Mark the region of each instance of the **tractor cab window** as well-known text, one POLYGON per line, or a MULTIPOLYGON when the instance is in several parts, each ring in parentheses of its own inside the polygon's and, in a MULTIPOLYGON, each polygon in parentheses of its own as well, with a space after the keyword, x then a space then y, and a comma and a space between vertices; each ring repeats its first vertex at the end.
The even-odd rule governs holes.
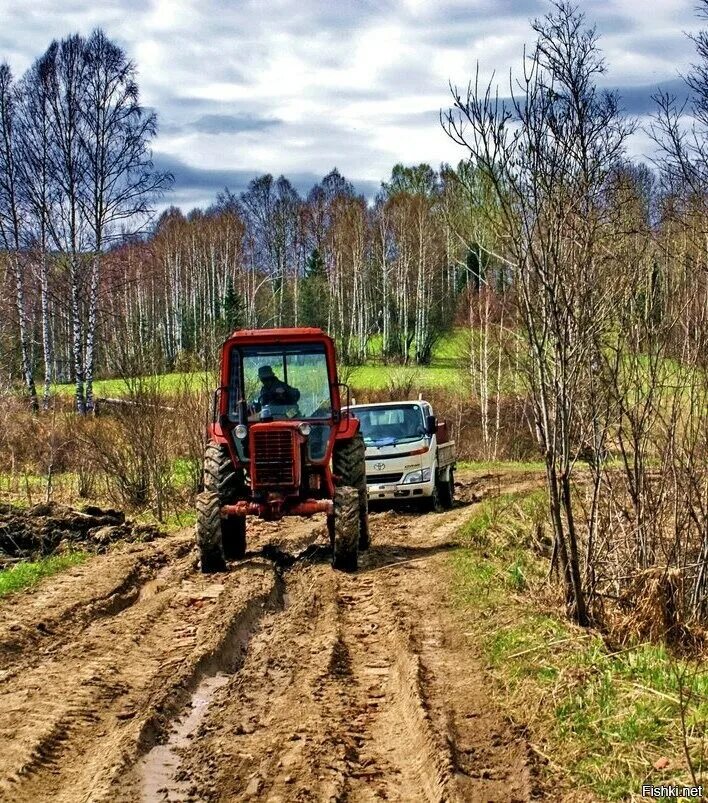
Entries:
POLYGON ((331 417, 332 409, 328 371, 324 346, 315 344, 274 347, 245 347, 233 350, 232 355, 232 417, 240 419, 238 401, 245 402, 248 421, 304 419, 327 419, 331 417))

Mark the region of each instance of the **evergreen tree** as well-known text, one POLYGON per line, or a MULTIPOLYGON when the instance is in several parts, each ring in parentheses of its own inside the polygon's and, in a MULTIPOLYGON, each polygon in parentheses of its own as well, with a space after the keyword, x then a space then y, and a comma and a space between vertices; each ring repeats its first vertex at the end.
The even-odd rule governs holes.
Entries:
POLYGON ((242 301, 238 294, 236 293, 232 277, 227 277, 225 291, 223 301, 223 319, 226 332, 230 333, 243 326, 244 313, 242 301))
POLYGON ((300 311, 299 320, 304 325, 318 327, 326 329, 328 325, 328 309, 329 303, 327 270, 323 259, 318 249, 314 248, 307 260, 305 267, 305 275, 301 283, 300 292, 300 311))

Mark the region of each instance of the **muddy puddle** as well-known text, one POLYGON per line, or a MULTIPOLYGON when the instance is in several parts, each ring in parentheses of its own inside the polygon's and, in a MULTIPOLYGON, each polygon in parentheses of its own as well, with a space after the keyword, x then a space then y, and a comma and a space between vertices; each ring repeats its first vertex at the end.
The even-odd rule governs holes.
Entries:
POLYGON ((190 779, 178 779, 180 764, 179 750, 188 745, 190 737, 194 734, 204 718, 216 692, 228 683, 229 675, 221 673, 203 679, 193 694, 188 711, 173 728, 166 743, 154 746, 140 762, 141 790, 141 800, 145 803, 179 803, 188 797, 191 784, 190 779))

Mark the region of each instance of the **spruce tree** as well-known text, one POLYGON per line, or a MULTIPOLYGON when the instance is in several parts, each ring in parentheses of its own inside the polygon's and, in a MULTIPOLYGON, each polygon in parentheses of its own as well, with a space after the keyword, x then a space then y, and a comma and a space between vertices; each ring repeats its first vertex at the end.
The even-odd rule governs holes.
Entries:
POLYGON ((226 286, 223 301, 223 315, 224 325, 228 334, 239 328, 243 325, 243 306, 242 301, 236 292, 232 278, 228 277, 226 281, 226 286))
POLYGON ((328 283, 326 267, 323 259, 318 249, 314 248, 307 260, 305 267, 305 275, 301 283, 300 296, 300 320, 303 325, 326 329, 328 322, 328 283))

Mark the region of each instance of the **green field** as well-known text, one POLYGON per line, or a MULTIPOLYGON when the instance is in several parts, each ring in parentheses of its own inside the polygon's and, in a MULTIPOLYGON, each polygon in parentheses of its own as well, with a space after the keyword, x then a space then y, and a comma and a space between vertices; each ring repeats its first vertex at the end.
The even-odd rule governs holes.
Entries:
MULTIPOLYGON (((421 389, 444 388, 457 392, 464 391, 469 382, 468 369, 470 334, 466 328, 458 328, 440 338, 434 349, 431 364, 422 366, 413 365, 383 364, 377 355, 380 351, 380 338, 375 337, 370 340, 370 360, 363 365, 339 367, 340 381, 346 381, 355 392, 369 391, 394 390, 409 386, 417 391, 421 389)), ((150 382, 155 382, 157 391, 166 394, 174 394, 186 389, 203 389, 210 392, 219 384, 217 374, 215 370, 210 372, 169 373, 144 378, 150 382)), ((94 382, 94 394, 98 397, 110 398, 127 395, 127 382, 122 379, 99 379, 94 382)), ((517 393, 521 386, 519 377, 508 371, 502 376, 502 393, 517 393)), ((51 392, 64 397, 70 397, 74 391, 73 384, 54 384, 51 392)))

